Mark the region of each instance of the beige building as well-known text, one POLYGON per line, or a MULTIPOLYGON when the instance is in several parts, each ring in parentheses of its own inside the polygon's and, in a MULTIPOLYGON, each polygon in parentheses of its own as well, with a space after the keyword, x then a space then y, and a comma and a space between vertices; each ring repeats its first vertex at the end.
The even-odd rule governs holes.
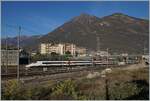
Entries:
POLYGON ((68 51, 72 54, 70 55, 75 55, 76 47, 76 45, 67 43, 65 44, 64 45, 64 51, 66 52, 68 51))
POLYGON ((53 52, 57 53, 61 55, 65 54, 64 53, 64 45, 62 44, 56 44, 46 43, 42 43, 40 46, 40 53, 43 54, 51 54, 53 52))
POLYGON ((86 48, 82 47, 78 47, 77 46, 76 51, 79 56, 83 56, 86 55, 86 48))
POLYGON ((77 51, 78 54, 85 54, 86 53, 86 49, 84 48, 78 47, 74 44, 67 43, 61 44, 60 43, 58 44, 44 43, 43 42, 40 46, 40 53, 43 54, 51 54, 53 52, 57 53, 61 55, 65 54, 68 50, 71 54, 71 55, 75 56, 77 51))

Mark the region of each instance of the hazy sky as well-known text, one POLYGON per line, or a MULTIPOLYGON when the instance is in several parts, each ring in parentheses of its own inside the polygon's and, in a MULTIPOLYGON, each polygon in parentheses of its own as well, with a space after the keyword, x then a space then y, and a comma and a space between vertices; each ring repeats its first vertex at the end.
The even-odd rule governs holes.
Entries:
POLYGON ((6 37, 6 34, 10 37, 16 36, 18 31, 17 26, 21 26, 23 28, 21 34, 24 35, 33 35, 46 34, 61 25, 65 22, 70 20, 72 18, 81 14, 82 13, 86 13, 100 17, 113 14, 114 13, 118 12, 126 14, 130 16, 147 19, 149 18, 149 5, 148 1, 94 1, 96 2, 89 1, 91 2, 75 1, 77 2, 69 1, 63 2, 62 0, 61 2, 55 1, 41 1, 37 2, 25 1, 24 2, 16 1, 11 2, 7 1, 8 2, 2 2, 2 29, 2 37, 6 37))

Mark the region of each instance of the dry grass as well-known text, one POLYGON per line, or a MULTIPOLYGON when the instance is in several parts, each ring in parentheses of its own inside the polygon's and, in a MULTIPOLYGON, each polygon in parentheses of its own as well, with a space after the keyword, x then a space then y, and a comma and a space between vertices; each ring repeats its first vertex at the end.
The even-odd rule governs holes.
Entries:
MULTIPOLYGON (((108 86, 110 99, 143 99, 147 99, 148 95, 147 91, 149 87, 148 88, 149 80, 149 69, 144 67, 145 68, 128 69, 116 68, 112 69, 112 72, 108 74, 107 73, 108 86), (134 97, 132 96, 137 95, 141 93, 142 92, 147 96, 145 97, 134 97), (139 82, 141 86, 139 88, 139 82)), ((105 83, 105 79, 100 76, 97 76, 97 77, 90 79, 86 79, 82 80, 82 83, 80 80, 80 89, 85 95, 89 97, 89 99, 106 99, 105 83)))
MULTIPOLYGON (((86 78, 86 76, 79 77, 80 79, 66 81, 65 79, 63 82, 48 81, 43 83, 43 85, 36 86, 36 85, 25 86, 28 88, 34 88, 32 89, 28 89, 22 88, 24 89, 18 89, 16 94, 8 94, 6 97, 4 92, 3 94, 2 92, 2 98, 5 99, 17 99, 21 98, 26 99, 57 99, 55 100, 60 99, 64 100, 68 98, 68 96, 70 100, 83 99, 87 99, 92 100, 96 99, 97 100, 105 100, 106 98, 106 81, 105 83, 106 78, 107 78, 107 82, 108 93, 109 99, 116 100, 114 99, 119 99, 124 100, 122 99, 146 100, 148 99, 149 85, 149 68, 144 68, 135 68, 130 69, 120 68, 113 68, 111 73, 107 74, 107 76, 108 77, 102 78, 100 75, 90 79, 86 78), (24 91, 24 93, 20 93, 23 91, 24 91), (57 96, 53 96, 56 95, 57 92, 57 96), (22 94, 24 95, 19 95, 22 94), (58 97, 59 95, 59 99, 58 97)), ((6 88, 7 91, 11 91, 9 90, 11 89, 15 91, 17 90, 13 88, 17 87, 15 86, 11 88, 9 87, 6 88)), ((13 84, 15 84, 15 82, 10 82, 13 84)))

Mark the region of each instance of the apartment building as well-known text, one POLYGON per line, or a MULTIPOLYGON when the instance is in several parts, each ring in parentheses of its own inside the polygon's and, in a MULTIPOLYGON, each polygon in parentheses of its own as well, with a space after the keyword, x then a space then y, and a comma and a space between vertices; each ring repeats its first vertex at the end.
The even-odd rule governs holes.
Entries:
POLYGON ((46 43, 42 43, 40 46, 40 53, 43 54, 51 54, 53 52, 57 53, 61 55, 65 54, 64 53, 64 45, 62 44, 56 44, 46 43))
POLYGON ((68 43, 64 44, 64 52, 70 51, 68 52, 72 53, 70 54, 74 56, 76 52, 76 45, 75 44, 71 44, 68 43))
POLYGON ((78 47, 74 44, 67 43, 59 44, 61 43, 57 44, 46 43, 42 43, 40 46, 40 53, 43 54, 51 54, 53 52, 57 53, 61 55, 63 55, 67 52, 71 52, 69 53, 74 56, 77 54, 75 53, 81 54, 86 53, 86 49, 84 48, 78 47))

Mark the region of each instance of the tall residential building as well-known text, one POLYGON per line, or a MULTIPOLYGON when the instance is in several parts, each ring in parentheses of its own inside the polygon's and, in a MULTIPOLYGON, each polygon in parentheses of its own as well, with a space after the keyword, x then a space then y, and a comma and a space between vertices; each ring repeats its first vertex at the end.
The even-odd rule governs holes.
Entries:
POLYGON ((52 45, 49 43, 42 43, 40 46, 40 53, 43 54, 47 54, 48 52, 48 48, 52 45))
POLYGON ((67 43, 65 45, 64 43, 65 51, 66 52, 68 51, 72 54, 70 55, 75 55, 76 47, 76 45, 67 43))
POLYGON ((86 53, 86 49, 84 48, 78 47, 74 44, 67 43, 61 44, 60 43, 58 44, 44 43, 43 43, 40 45, 41 49, 40 47, 41 54, 51 54, 53 52, 57 53, 61 55, 63 55, 67 52, 70 52, 71 55, 75 56, 77 51, 78 54, 85 54, 86 53))
POLYGON ((51 54, 53 52, 57 53, 61 55, 65 54, 64 53, 64 45, 62 44, 56 44, 46 43, 42 43, 40 46, 40 53, 43 54, 51 54))

